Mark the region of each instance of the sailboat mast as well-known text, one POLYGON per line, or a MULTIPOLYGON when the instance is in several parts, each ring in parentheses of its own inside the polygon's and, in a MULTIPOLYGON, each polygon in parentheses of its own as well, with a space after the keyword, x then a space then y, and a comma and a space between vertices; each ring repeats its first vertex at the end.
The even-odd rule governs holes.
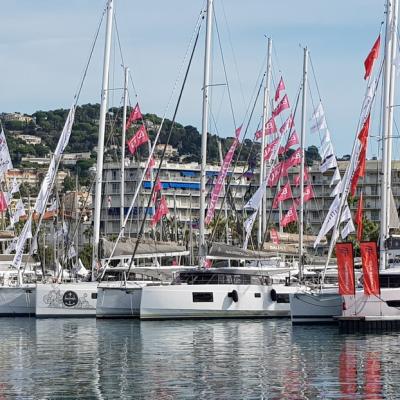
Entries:
POLYGON ((393 112, 392 108, 394 97, 394 80, 395 68, 393 68, 393 56, 396 50, 396 42, 395 37, 397 34, 397 0, 388 0, 386 14, 386 34, 383 91, 383 115, 382 138, 382 171, 381 194, 382 204, 380 238, 380 269, 385 269, 387 261, 385 243, 389 235, 389 220, 391 188, 391 166, 392 144, 393 116, 393 112))
POLYGON ((301 135, 300 142, 301 152, 300 175, 300 210, 299 233, 299 276, 301 280, 303 276, 303 263, 304 253, 303 244, 304 222, 304 179, 305 157, 305 143, 306 121, 306 100, 307 86, 308 50, 305 46, 304 51, 303 67, 302 102, 301 129, 301 135))
POLYGON ((102 183, 103 165, 104 147, 105 127, 107 107, 108 87, 109 68, 110 60, 113 11, 113 0, 108 0, 107 9, 107 14, 106 33, 104 53, 103 74, 102 81, 101 104, 100 108, 99 127, 97 153, 96 183, 95 190, 94 218, 93 235, 93 249, 92 272, 92 280, 95 279, 94 273, 99 259, 100 224, 100 216, 102 197, 102 183))
POLYGON ((207 253, 205 239, 205 211, 206 189, 207 138, 208 124, 209 100, 210 72, 211 62, 211 48, 212 26, 213 4, 213 0, 207 0, 207 21, 206 30, 205 49, 204 68, 203 91, 202 122, 201 158, 200 187, 200 208, 199 231, 199 265, 200 267, 204 266, 205 257, 207 253))
MULTIPOLYGON (((262 125, 262 138, 261 145, 260 168, 260 186, 264 184, 265 175, 265 171, 264 150, 266 143, 266 139, 265 134, 267 118, 269 109, 270 87, 271 73, 272 51, 272 39, 268 37, 267 63, 266 70, 266 76, 264 90, 263 106, 262 125)), ((258 242, 258 247, 261 248, 262 244, 263 233, 266 229, 266 193, 264 193, 261 204, 261 209, 259 215, 258 234, 257 238, 258 242)))
POLYGON ((128 80, 129 68, 125 66, 124 71, 124 89, 123 112, 122 132, 121 149, 121 179, 120 186, 121 184, 120 191, 120 227, 122 234, 120 235, 124 236, 124 223, 125 215, 124 211, 125 205, 125 154, 126 130, 127 105, 128 99, 128 80))

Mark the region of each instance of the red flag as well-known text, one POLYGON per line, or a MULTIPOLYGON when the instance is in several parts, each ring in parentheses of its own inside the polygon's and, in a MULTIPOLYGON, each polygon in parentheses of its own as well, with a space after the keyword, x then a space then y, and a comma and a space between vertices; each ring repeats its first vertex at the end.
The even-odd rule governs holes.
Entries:
POLYGON ((355 217, 355 222, 357 225, 357 240, 360 241, 362 240, 363 226, 362 218, 363 210, 363 196, 361 192, 360 197, 358 203, 358 205, 355 217))
POLYGON ((144 125, 142 125, 136 133, 128 142, 128 148, 131 154, 134 154, 139 147, 143 144, 148 142, 149 139, 147 133, 146 129, 144 125))
POLYGON ((277 116, 284 110, 289 108, 290 107, 288 98, 286 94, 285 95, 275 108, 272 113, 272 117, 276 117, 277 116))
POLYGON ((142 115, 139 106, 138 102, 130 114, 126 123, 126 129, 129 129, 132 123, 136 121, 137 120, 142 119, 142 115))
POLYGON ((242 125, 240 125, 237 129, 236 127, 235 134, 235 136, 238 140, 242 129, 242 125))
MULTIPOLYGON (((265 127, 265 135, 269 135, 277 132, 277 129, 275 121, 273 117, 272 117, 266 122, 265 127)), ((261 138, 263 134, 263 130, 258 130, 255 135, 256 139, 260 139, 261 138)))
POLYGON ((275 244, 280 244, 280 240, 279 233, 275 230, 277 229, 273 228, 270 231, 270 237, 274 245, 275 244))
POLYGON ((265 146, 264 151, 264 160, 268 162, 271 158, 276 148, 279 144, 280 140, 280 138, 277 138, 267 145, 265 146))
POLYGON ((152 157, 151 156, 149 163, 146 173, 146 178, 149 179, 150 179, 151 174, 151 170, 154 168, 155 164, 155 159, 152 157))
POLYGON ((361 257, 362 261, 363 275, 364 295, 380 295, 379 270, 378 272, 377 242, 361 242, 360 246, 361 257))
POLYGON ((358 135, 358 139, 360 140, 361 144, 365 144, 367 140, 369 131, 370 123, 370 113, 369 113, 365 120, 361 129, 358 135))
POLYGON ((299 140, 296 131, 293 131, 286 144, 285 148, 285 152, 291 147, 297 144, 299 144, 299 140))
POLYGON ((0 212, 2 212, 6 211, 8 207, 7 206, 7 202, 5 196, 3 192, 0 192, 0 212))
POLYGON ((284 176, 287 171, 285 169, 285 162, 283 161, 274 166, 271 171, 267 182, 270 187, 274 186, 277 183, 281 176, 284 176))
POLYGON ((154 189, 152 201, 154 204, 157 197, 157 193, 161 191, 162 189, 162 185, 159 179, 157 178, 156 182, 154 186, 154 189))
POLYGON ((289 115, 289 116, 283 124, 279 130, 280 133, 283 134, 289 129, 291 129, 294 125, 294 120, 292 114, 289 115))
POLYGON ((286 151, 285 146, 280 146, 279 150, 278 151, 278 155, 283 155, 286 151))
POLYGON ((300 148, 299 148, 285 161, 284 162, 284 174, 287 174, 288 170, 292 167, 297 165, 301 163, 302 152, 300 148))
POLYGON ((313 191, 312 186, 313 185, 309 184, 304 188, 303 199, 304 203, 305 202, 310 200, 314 198, 315 196, 313 191))
POLYGON ((154 215, 151 220, 151 224, 154 225, 156 225, 161 219, 161 218, 169 213, 169 211, 165 197, 161 197, 161 199, 156 210, 154 215))
POLYGON ((354 263, 353 252, 353 246, 351 242, 344 243, 336 243, 336 256, 337 260, 338 272, 339 294, 342 295, 354 295, 355 293, 354 263))
POLYGON ((364 62, 365 70, 364 80, 365 79, 367 79, 370 75, 372 71, 373 66, 375 59, 377 59, 379 55, 380 43, 380 35, 379 35, 374 44, 370 52, 364 62))
POLYGON ((278 203, 285 200, 293 198, 293 196, 290 185, 289 180, 281 189, 276 196, 273 202, 273 208, 277 208, 278 207, 278 203))
POLYGON ((275 95, 275 101, 279 101, 278 100, 280 96, 280 92, 284 90, 285 90, 285 86, 282 75, 281 77, 277 87, 275 95))
POLYGON ((292 207, 290 208, 286 214, 282 219, 280 222, 281 226, 284 227, 290 223, 293 222, 297 221, 298 219, 296 208, 296 205, 293 203, 292 207))
MULTIPOLYGON (((300 185, 300 175, 296 175, 294 178, 294 183, 296 187, 300 185)), ((307 182, 309 179, 308 173, 306 168, 305 170, 304 168, 304 174, 303 176, 304 182, 307 182)))

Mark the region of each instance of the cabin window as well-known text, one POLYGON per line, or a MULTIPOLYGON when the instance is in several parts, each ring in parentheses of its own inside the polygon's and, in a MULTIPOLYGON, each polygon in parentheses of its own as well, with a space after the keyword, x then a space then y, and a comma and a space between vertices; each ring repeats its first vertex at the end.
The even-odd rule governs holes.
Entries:
POLYGON ((399 288, 400 286, 400 275, 388 275, 384 274, 386 275, 380 275, 379 280, 380 278, 380 284, 381 288, 399 288))
POLYGON ((97 293, 91 293, 91 299, 97 299, 97 293))
POLYGON ((390 307, 396 307, 396 308, 400 307, 400 300, 388 300, 390 301, 386 301, 387 305, 390 307))
POLYGON ((257 298, 261 298, 261 293, 254 293, 254 297, 257 298))
POLYGON ((291 302, 289 300, 289 294, 277 294, 276 296, 277 300, 276 298, 277 303, 287 303, 291 302))
POLYGON ((193 292, 192 295, 193 302, 213 302, 213 292, 193 292))

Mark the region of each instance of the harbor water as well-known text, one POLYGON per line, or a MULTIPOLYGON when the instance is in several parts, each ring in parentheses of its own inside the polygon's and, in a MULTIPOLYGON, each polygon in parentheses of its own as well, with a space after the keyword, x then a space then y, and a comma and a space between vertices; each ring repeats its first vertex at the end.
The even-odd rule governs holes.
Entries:
POLYGON ((397 334, 357 335, 341 335, 335 326, 303 327, 292 327, 289 320, 216 320, 194 321, 161 321, 66 319, 5 318, 0 320, 0 399, 242 399, 395 399, 400 397, 400 357, 399 338, 397 334))

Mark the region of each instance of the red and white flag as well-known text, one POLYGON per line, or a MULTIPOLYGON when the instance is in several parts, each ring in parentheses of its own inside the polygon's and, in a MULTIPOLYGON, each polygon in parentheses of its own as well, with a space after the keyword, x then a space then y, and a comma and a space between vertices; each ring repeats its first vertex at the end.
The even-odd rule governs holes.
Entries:
POLYGON ((283 161, 274 166, 271 171, 269 176, 268 179, 267 183, 269 187, 276 185, 282 175, 283 177, 286 172, 285 167, 285 162, 283 161))
MULTIPOLYGON (((265 135, 269 135, 277 132, 277 129, 274 117, 272 117, 266 122, 265 127, 265 135)), ((260 139, 263 135, 263 130, 261 129, 262 130, 258 130, 255 135, 256 139, 260 139)))
POLYGON ((154 215, 151 220, 151 224, 154 225, 156 225, 161 219, 161 218, 169 213, 169 211, 165 197, 161 197, 161 199, 156 210, 154 215))
POLYGON ((314 198, 315 196, 313 191, 312 186, 313 185, 309 184, 304 188, 303 199, 303 201, 306 202, 314 198))
POLYGON ((273 109, 272 116, 274 117, 278 116, 282 111, 289 108, 290 107, 288 97, 285 93, 285 95, 282 99, 278 104, 274 110, 273 109))
POLYGON ((140 119, 142 119, 142 114, 139 107, 139 104, 137 103, 133 110, 131 112, 126 123, 126 130, 128 130, 132 124, 134 122, 140 119))
MULTIPOLYGON (((300 185, 300 175, 296 175, 294 178, 293 184, 294 183, 296 187, 300 185)), ((308 174, 307 169, 304 169, 304 173, 303 177, 304 181, 305 182, 309 180, 309 178, 308 174)))
POLYGON ((6 198, 4 194, 4 192, 0 192, 0 212, 4 212, 7 211, 8 205, 7 207, 7 202, 6 198))
POLYGON ((280 243, 280 239, 279 234, 275 228, 272 228, 270 231, 270 235, 271 241, 275 244, 279 245, 280 243))
POLYGON ((281 226, 284 227, 290 223, 293 222, 297 221, 298 219, 296 208, 296 206, 294 203, 292 206, 285 215, 280 222, 281 226))
POLYGON ((380 295, 379 268, 378 264, 377 251, 377 242, 361 242, 360 245, 361 260, 362 260, 363 277, 364 295, 380 295))
POLYGON ((272 142, 265 146, 264 151, 264 160, 268 162, 271 161, 271 158, 280 142, 280 138, 276 138, 276 139, 272 141, 272 142))
POLYGON ((287 132, 289 130, 294 126, 294 119, 291 113, 289 116, 283 124, 279 130, 281 134, 283 134, 287 132))
POLYGON ((299 140, 296 131, 293 131, 288 140, 285 147, 284 148, 284 152, 285 152, 291 147, 295 145, 299 144, 299 140))
POLYGON ((379 54, 380 44, 380 35, 379 35, 374 44, 370 52, 364 62, 365 72, 364 79, 367 79, 370 75, 371 74, 374 63, 374 61, 378 58, 379 54))
POLYGON ((162 189, 162 185, 159 179, 157 178, 156 182, 154 186, 154 190, 153 195, 152 202, 155 203, 157 197, 157 193, 161 191, 162 189))
POLYGON ((131 154, 134 154, 141 145, 148 142, 149 139, 147 133, 146 129, 144 125, 142 125, 136 133, 128 142, 128 148, 131 154))
POLYGON ((302 152, 300 148, 299 148, 283 163, 285 163, 284 168, 286 175, 287 173, 287 171, 292 167, 297 165, 301 163, 302 152))
POLYGON ((273 202, 273 208, 277 208, 279 203, 285 200, 293 198, 293 196, 289 181, 281 188, 281 189, 276 196, 273 202))
POLYGON ((276 90, 275 97, 275 102, 277 102, 279 100, 280 96, 280 92, 286 89, 285 86, 283 79, 283 77, 281 77, 276 90))
POLYGON ((146 171, 146 179, 150 179, 151 175, 151 170, 154 168, 155 164, 155 159, 152 157, 151 156, 148 167, 146 171))

